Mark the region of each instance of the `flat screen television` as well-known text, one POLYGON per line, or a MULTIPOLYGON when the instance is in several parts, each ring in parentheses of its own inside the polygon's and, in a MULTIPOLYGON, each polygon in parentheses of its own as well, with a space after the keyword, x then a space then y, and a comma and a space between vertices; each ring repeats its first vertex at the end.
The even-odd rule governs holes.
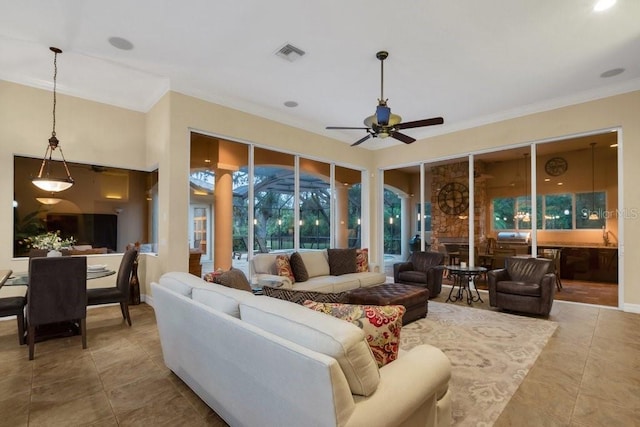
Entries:
POLYGON ((77 245, 91 245, 95 248, 106 247, 113 251, 117 251, 117 215, 113 214, 47 214, 47 231, 55 231, 59 230, 62 237, 65 238, 71 237, 75 238, 77 245))

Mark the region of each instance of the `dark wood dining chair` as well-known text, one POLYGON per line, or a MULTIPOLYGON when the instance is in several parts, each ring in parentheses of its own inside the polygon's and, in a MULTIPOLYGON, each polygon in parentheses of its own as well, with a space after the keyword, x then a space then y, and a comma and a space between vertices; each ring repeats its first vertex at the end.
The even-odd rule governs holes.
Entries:
POLYGON ((26 303, 26 298, 27 286, 2 286, 10 276, 12 272, 11 270, 2 270, 0 273, 0 317, 16 316, 17 321, 19 345, 25 344, 25 323, 24 310, 26 303))
POLYGON ((119 303, 123 317, 127 322, 130 327, 132 324, 129 311, 130 281, 134 263, 138 255, 138 250, 134 247, 127 250, 123 256, 117 274, 116 285, 112 287, 92 288, 87 291, 87 305, 101 305, 106 304, 119 303))
POLYGON ((87 263, 86 257, 51 257, 47 258, 31 258, 29 262, 29 282, 27 294, 26 319, 29 350, 29 360, 33 360, 37 328, 49 324, 71 322, 73 326, 79 326, 82 337, 82 348, 86 349, 87 345, 86 336, 86 319, 87 293, 86 289, 87 263))

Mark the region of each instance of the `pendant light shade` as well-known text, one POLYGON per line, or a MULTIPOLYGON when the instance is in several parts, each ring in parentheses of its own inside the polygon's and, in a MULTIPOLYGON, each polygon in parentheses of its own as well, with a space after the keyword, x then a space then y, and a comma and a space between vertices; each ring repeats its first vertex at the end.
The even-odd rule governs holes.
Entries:
POLYGON ((53 124, 51 137, 48 141, 48 145, 37 177, 32 179, 33 184, 39 188, 48 192, 54 193, 68 189, 73 185, 74 181, 70 174, 62 149, 59 145, 59 141, 56 136, 55 126, 56 124, 56 106, 57 68, 57 55, 63 52, 59 49, 51 46, 50 49, 54 54, 54 70, 53 105, 53 124), (56 149, 59 149, 66 176, 52 176, 51 171, 54 160, 52 159, 53 153, 56 149))

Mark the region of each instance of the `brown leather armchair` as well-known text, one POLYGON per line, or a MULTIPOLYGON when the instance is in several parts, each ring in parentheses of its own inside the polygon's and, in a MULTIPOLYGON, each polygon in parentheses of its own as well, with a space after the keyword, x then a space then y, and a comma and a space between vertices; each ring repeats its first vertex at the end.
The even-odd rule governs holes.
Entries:
POLYGON ((424 252, 416 251, 411 254, 408 261, 394 264, 394 282, 425 287, 429 290, 429 299, 437 296, 441 291, 443 271, 444 254, 437 252, 424 252))
POLYGON ((490 306, 512 311, 522 312, 546 316, 551 312, 555 291, 555 275, 549 272, 551 260, 538 258, 521 258, 513 257, 506 260, 504 269, 491 270, 488 274, 489 292, 489 298, 490 306))

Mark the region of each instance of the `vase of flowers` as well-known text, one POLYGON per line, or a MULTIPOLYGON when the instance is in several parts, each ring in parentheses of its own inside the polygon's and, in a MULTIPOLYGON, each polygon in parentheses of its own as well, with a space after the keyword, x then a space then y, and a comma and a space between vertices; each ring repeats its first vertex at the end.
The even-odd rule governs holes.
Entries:
POLYGON ((24 241, 30 249, 36 249, 48 251, 46 256, 62 256, 62 249, 70 248, 75 242, 75 238, 71 237, 63 239, 60 236, 60 230, 54 232, 50 232, 26 238, 24 241))

